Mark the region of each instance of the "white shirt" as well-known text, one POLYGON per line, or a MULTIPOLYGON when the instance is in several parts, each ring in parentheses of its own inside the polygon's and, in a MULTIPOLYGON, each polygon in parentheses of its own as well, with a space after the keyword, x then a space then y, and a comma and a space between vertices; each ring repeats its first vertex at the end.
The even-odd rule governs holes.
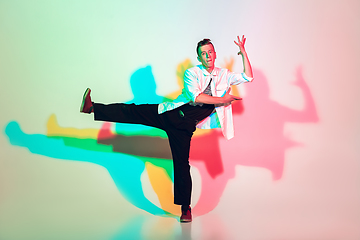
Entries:
MULTIPOLYGON (((228 69, 215 67, 210 74, 202 65, 198 65, 185 71, 184 80, 184 88, 181 95, 171 102, 164 102, 158 105, 158 113, 160 114, 174 109, 190 102, 195 102, 196 97, 202 93, 208 85, 212 78, 211 84, 212 96, 218 97, 222 97, 230 87, 231 85, 235 85, 252 81, 254 79, 249 77, 244 73, 234 73, 229 71, 228 69)), ((198 123, 196 127, 202 129, 221 128, 226 139, 230 139, 234 137, 234 130, 231 104, 215 104, 215 111, 209 116, 198 123)))

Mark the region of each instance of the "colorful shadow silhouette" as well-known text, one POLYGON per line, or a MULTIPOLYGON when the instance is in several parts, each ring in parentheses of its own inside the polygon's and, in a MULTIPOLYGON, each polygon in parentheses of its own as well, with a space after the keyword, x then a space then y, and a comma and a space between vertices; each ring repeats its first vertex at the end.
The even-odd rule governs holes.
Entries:
MULTIPOLYGON (((36 134, 24 134, 17 122, 10 122, 5 129, 5 133, 9 138, 11 144, 28 148, 33 153, 61 159, 84 161, 98 164, 105 167, 109 172, 119 190, 127 200, 137 207, 155 215, 170 216, 179 215, 180 209, 172 203, 172 166, 171 155, 165 133, 161 130, 140 125, 122 124, 116 124, 114 132, 111 123, 104 123, 100 130, 92 129, 85 129, 63 128, 57 124, 55 116, 51 116, 48 123, 48 131, 47 136, 36 134), (159 199, 162 208, 157 207, 145 197, 140 179, 142 174, 146 170, 153 188, 159 199)), ((254 70, 255 81, 247 86, 247 95, 244 102, 238 101, 233 106, 236 137, 230 141, 225 141, 220 131, 197 131, 192 140, 190 156, 191 165, 196 166, 200 173, 202 180, 202 186, 199 201, 193 209, 194 215, 203 215, 214 209, 217 205, 228 181, 234 177, 236 165, 261 167, 272 171, 274 181, 280 179, 282 175, 284 164, 284 152, 295 143, 283 135, 284 124, 288 122, 317 122, 317 116, 312 96, 299 68, 296 74, 296 84, 303 92, 306 105, 303 110, 298 111, 287 108, 269 99, 269 90, 265 76, 258 70, 254 70), (205 152, 203 145, 207 146, 205 152)), ((128 102, 137 103, 142 103, 146 100, 150 103, 157 103, 163 101, 163 97, 156 95, 156 87, 150 66, 137 70, 130 78, 134 99, 128 102)), ((179 65, 177 73, 178 79, 182 79, 184 71, 192 64, 187 60, 179 65)), ((231 69, 233 60, 226 66, 231 69)), ((173 93, 166 98, 172 98, 177 93, 173 93)))

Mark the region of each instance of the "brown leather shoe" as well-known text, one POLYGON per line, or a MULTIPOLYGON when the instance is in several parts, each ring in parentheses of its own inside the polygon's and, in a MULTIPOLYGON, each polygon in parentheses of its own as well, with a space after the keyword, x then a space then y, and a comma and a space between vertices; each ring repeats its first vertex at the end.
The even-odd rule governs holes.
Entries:
POLYGON ((182 214, 180 218, 180 222, 184 223, 191 222, 192 222, 192 220, 191 207, 189 207, 186 211, 182 211, 182 214))
POLYGON ((89 113, 93 112, 93 105, 91 101, 90 92, 91 94, 91 89, 89 88, 87 88, 84 94, 81 105, 80 110, 80 112, 85 113, 91 114, 89 113))

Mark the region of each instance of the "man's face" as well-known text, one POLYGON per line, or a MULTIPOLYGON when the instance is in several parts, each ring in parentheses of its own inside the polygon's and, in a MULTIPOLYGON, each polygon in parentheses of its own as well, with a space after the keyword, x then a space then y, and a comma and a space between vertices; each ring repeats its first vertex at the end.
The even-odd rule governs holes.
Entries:
POLYGON ((213 70, 211 69, 213 69, 215 65, 216 53, 214 49, 212 44, 209 44, 199 47, 198 52, 198 59, 202 64, 205 68, 213 70))

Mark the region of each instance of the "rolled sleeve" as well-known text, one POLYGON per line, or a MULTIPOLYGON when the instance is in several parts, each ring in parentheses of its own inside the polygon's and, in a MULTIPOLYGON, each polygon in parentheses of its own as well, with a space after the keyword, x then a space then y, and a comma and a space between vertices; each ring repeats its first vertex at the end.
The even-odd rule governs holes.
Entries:
POLYGON ((241 74, 244 79, 248 82, 252 82, 254 78, 253 77, 249 77, 244 73, 246 72, 242 72, 241 74))
POLYGON ((228 74, 228 78, 230 81, 230 85, 236 85, 249 82, 252 82, 253 78, 247 76, 244 72, 240 73, 234 73, 229 71, 228 74))

